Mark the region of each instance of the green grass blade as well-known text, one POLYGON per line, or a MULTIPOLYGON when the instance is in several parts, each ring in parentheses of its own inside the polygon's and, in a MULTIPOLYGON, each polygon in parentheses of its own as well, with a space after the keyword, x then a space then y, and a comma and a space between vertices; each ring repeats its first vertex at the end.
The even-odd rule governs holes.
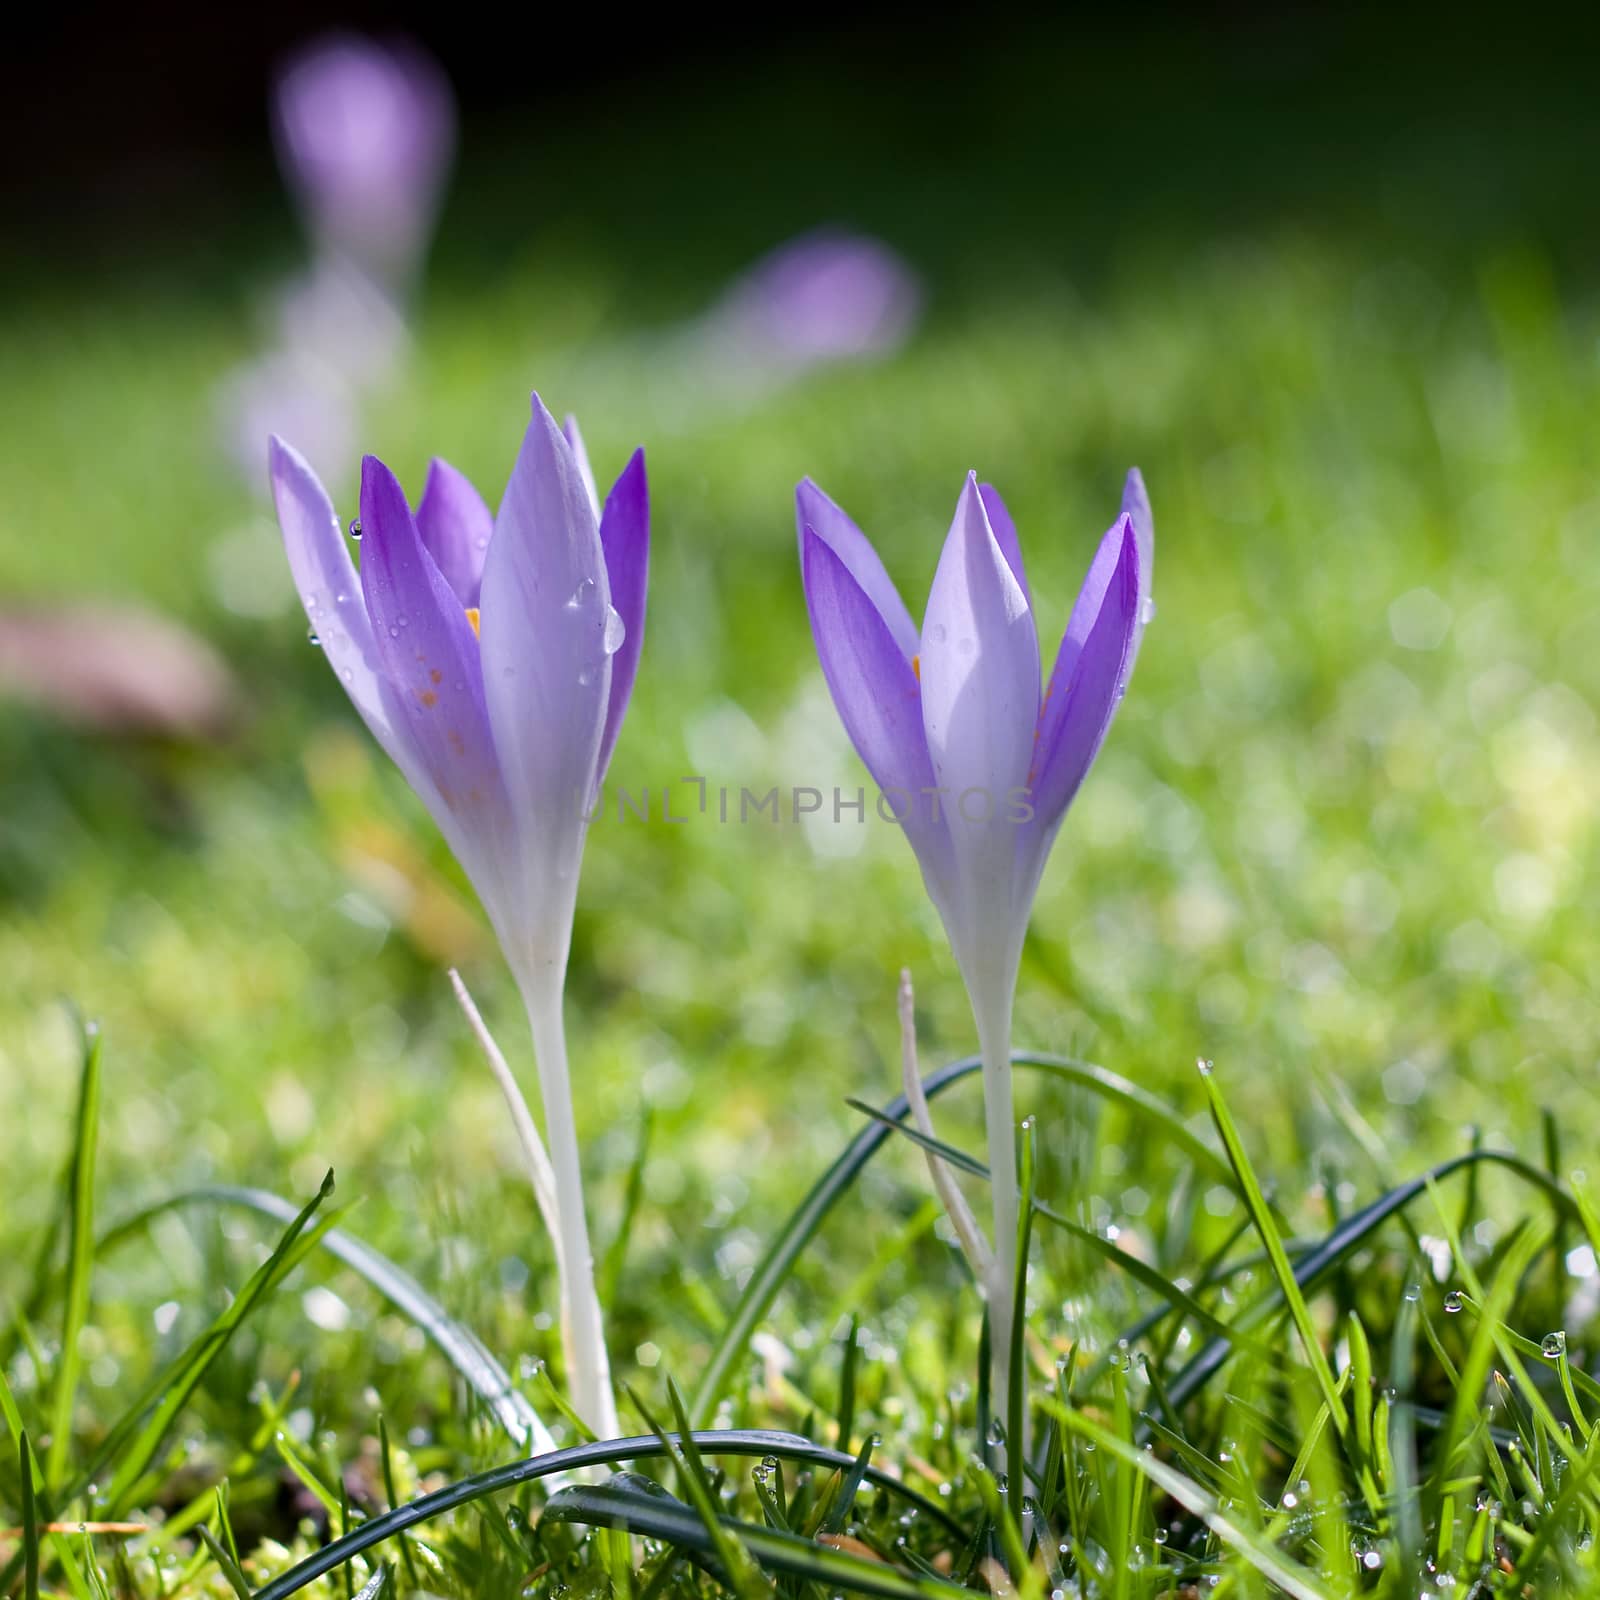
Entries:
POLYGON ((1336 1432, 1343 1438, 1350 1422, 1326 1355, 1322 1348, 1310 1312, 1266 1200, 1209 1064, 1202 1064, 1202 1079, 1214 1120, 1236 1174, 1245 1202, 1268 1257, 1280 1292, 1283 1297, 1336 1432))
POLYGON ((597 1272, 597 1292, 602 1306, 614 1305, 626 1256, 627 1246, 644 1193, 644 1176, 651 1146, 653 1123, 651 1112, 646 1107, 641 1120, 638 1142, 627 1176, 621 1213, 617 1228, 597 1272))
POLYGON ((19 1469, 23 1538, 24 1600, 39 1600, 40 1553, 39 1548, 39 1523, 34 1484, 35 1461, 28 1435, 23 1431, 19 1436, 19 1469))
MULTIPOLYGON (((395 1535, 486 1496, 535 1481, 588 1468, 662 1457, 669 1451, 655 1435, 640 1435, 576 1446, 521 1459, 460 1480, 359 1525, 347 1536, 334 1540, 258 1591, 255 1600, 283 1600, 367 1549, 395 1535)), ((771 1430, 696 1430, 692 1441, 703 1454, 745 1457, 773 1457, 831 1469, 850 1469, 856 1459, 793 1433, 771 1430)), ((886 1470, 868 1468, 866 1480, 900 1498, 961 1540, 967 1531, 946 1507, 916 1492, 886 1470)))
MULTIPOLYGON (((1027 1418, 1026 1317, 1027 1276, 1033 1224, 1036 1151, 1032 1120, 1028 1119, 1022 1125, 1019 1177, 1020 1200, 1007 1363, 1008 1393, 1002 1398, 1006 1406, 1007 1448, 1009 1461, 1006 1485, 1002 1496, 1012 1528, 1021 1544, 1021 1503, 1025 1496, 1028 1441, 1027 1418)), ((1014 1566, 1013 1570, 1020 1579, 1023 1568, 1014 1566)))
MULTIPOLYGON (((408 1274, 375 1249, 343 1229, 333 1228, 320 1235, 320 1248, 358 1274, 388 1302, 416 1324, 490 1411, 513 1445, 538 1451, 554 1448, 554 1442, 537 1411, 515 1385, 509 1374, 473 1331, 454 1318, 408 1274)), ((165 1198, 117 1224, 102 1237, 96 1249, 102 1252, 141 1232, 155 1217, 192 1205, 230 1206, 253 1211, 286 1226, 294 1221, 298 1209, 276 1194, 253 1187, 205 1186, 165 1198)))
MULTIPOLYGON (((1377 1229, 1428 1191, 1429 1187, 1459 1171, 1476 1172, 1481 1164, 1499 1165, 1578 1214, 1578 1205, 1541 1171, 1506 1151, 1475 1149, 1441 1163, 1392 1190, 1344 1220, 1325 1239, 1296 1259, 1293 1275, 1301 1290, 1306 1292, 1368 1240, 1377 1229)), ((1198 1393, 1230 1356, 1231 1348, 1226 1339, 1216 1339, 1196 1354, 1168 1387, 1173 1405, 1182 1407, 1198 1393)), ((1252 1305, 1233 1326, 1235 1330, 1257 1326, 1272 1315, 1282 1297, 1275 1288, 1252 1305)))
POLYGON ((299 1212, 268 1259, 254 1273, 231 1304, 211 1324, 146 1390, 157 1395, 153 1408, 125 1448, 108 1440, 100 1453, 101 1460, 117 1460, 105 1501, 113 1516, 126 1505, 133 1489, 190 1397, 246 1318, 297 1262, 296 1243, 318 1209, 334 1190, 331 1171, 314 1197, 299 1212))
POLYGON ((93 1263, 94 1197, 101 1091, 101 1034, 93 1022, 84 1029, 83 1061, 70 1176, 65 1307, 51 1409, 51 1438, 45 1464, 46 1483, 56 1492, 65 1480, 73 1436, 73 1418, 81 1369, 80 1337, 89 1317, 93 1263))
POLYGON ((1296 1600, 1332 1600, 1315 1576, 1298 1566, 1263 1537, 1244 1526, 1232 1513, 1224 1509, 1218 1498, 1153 1454, 1105 1429, 1080 1412, 1069 1410, 1048 1397, 1042 1403, 1064 1426, 1147 1477, 1152 1484, 1206 1524, 1223 1544, 1235 1551, 1260 1574, 1296 1600))
POLYGON ((251 1589, 242 1571, 228 1549, 204 1524, 198 1524, 194 1530, 211 1555, 219 1570, 239 1600, 251 1600, 251 1589))
MULTIPOLYGON (((880 1124, 860 1131, 814 1185, 782 1227, 755 1268, 702 1373, 690 1407, 691 1420, 699 1425, 710 1415, 731 1366, 744 1351, 753 1332, 771 1306, 793 1266, 833 1208, 888 1137, 888 1128, 880 1124)), ((1067 1057, 1015 1052, 1013 1064, 1052 1075, 1118 1103, 1140 1117, 1157 1123, 1175 1145, 1232 1187, 1235 1180, 1226 1160, 1155 1097, 1109 1070, 1067 1057)), ((981 1061, 975 1055, 944 1066, 924 1079, 923 1092, 930 1101, 950 1087, 980 1071, 981 1061)), ((889 1102, 882 1116, 899 1123, 910 1111, 903 1095, 889 1102)))
MULTIPOLYGON (((719 1517, 723 1529, 736 1536, 762 1568, 817 1583, 829 1594, 848 1592, 880 1596, 887 1600, 972 1600, 968 1591, 948 1582, 885 1564, 875 1563, 769 1528, 719 1517)), ((680 1548, 716 1554, 716 1542, 697 1513, 673 1501, 608 1484, 567 1488, 552 1496, 541 1520, 601 1527, 626 1527, 630 1532, 680 1548)), ((272 1600, 263 1589, 256 1600, 272 1600)))

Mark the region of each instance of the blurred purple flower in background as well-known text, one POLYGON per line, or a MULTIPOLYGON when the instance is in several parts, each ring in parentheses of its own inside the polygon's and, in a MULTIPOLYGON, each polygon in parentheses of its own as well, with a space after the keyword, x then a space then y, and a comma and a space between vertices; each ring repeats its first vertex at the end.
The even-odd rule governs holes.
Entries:
POLYGON ((345 256, 392 290, 405 290, 418 272, 431 237, 456 141, 454 98, 442 69, 417 46, 402 40, 383 42, 354 35, 332 35, 310 43, 289 60, 279 75, 273 99, 273 131, 281 168, 299 203, 317 249, 345 256))
POLYGON ((911 334, 921 309, 922 293, 919 281, 906 262, 881 240, 830 228, 820 228, 794 238, 766 255, 736 279, 710 314, 711 325, 749 362, 801 369, 822 363, 880 358, 894 353, 911 334))
POLYGON ((272 349, 226 378, 218 397, 223 446, 242 476, 254 486, 265 437, 272 433, 295 438, 309 457, 324 467, 348 457, 365 395, 390 378, 407 349, 406 320, 434 229, 456 143, 455 102, 443 69, 417 45, 342 34, 319 39, 299 50, 282 68, 273 91, 272 124, 280 166, 305 222, 311 248, 310 268, 279 291, 274 300, 272 349))
POLYGON ((630 390, 637 391, 641 372, 653 392, 657 424, 669 428, 686 415, 686 394, 695 408, 719 403, 741 408, 821 368, 887 359, 904 346, 918 323, 925 299, 921 281, 908 263, 883 240, 833 227, 819 227, 783 243, 738 274, 703 312, 654 340, 618 350, 630 390))

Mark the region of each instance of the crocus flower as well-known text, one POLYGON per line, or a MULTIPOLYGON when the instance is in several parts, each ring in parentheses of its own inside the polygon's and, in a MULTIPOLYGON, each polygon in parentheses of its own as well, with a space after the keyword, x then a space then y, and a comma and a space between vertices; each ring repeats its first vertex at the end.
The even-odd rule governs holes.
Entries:
POLYGON ((274 95, 274 131, 280 164, 320 247, 358 262, 394 290, 407 288, 429 242, 455 143, 455 111, 449 84, 439 66, 416 45, 401 41, 387 43, 343 33, 317 40, 290 59, 277 78, 274 95))
POLYGON ((798 368, 831 361, 880 357, 894 352, 911 332, 921 308, 922 289, 910 267, 891 247, 876 238, 823 227, 787 241, 749 268, 728 290, 713 318, 749 358, 798 368))
POLYGON ((521 989, 532 1025, 559 1203, 565 1332, 577 1407, 596 1432, 616 1430, 583 1205, 561 1010, 586 817, 611 755, 634 682, 644 626, 649 512, 643 452, 635 452, 600 508, 575 422, 561 430, 535 394, 531 420, 497 514, 459 471, 435 459, 414 510, 392 472, 373 456, 364 459, 360 495, 361 564, 358 573, 332 502, 302 457, 276 436, 270 446, 271 481, 288 557, 312 631, 363 720, 427 806, 478 892, 521 989))
POLYGON ((1120 514, 1098 547, 1069 619, 1047 688, 1041 693, 1039 640, 1016 528, 997 491, 968 474, 936 573, 920 633, 870 541, 809 478, 797 490, 797 516, 805 596, 824 675, 849 736, 912 845, 969 991, 982 1050, 995 1231, 989 1298, 997 1396, 1006 1392, 1018 1201, 1010 1077, 1011 1016, 1020 953, 1036 889, 1059 826, 1103 742, 1132 670, 1149 606, 1154 528, 1141 477, 1128 475, 1120 514))

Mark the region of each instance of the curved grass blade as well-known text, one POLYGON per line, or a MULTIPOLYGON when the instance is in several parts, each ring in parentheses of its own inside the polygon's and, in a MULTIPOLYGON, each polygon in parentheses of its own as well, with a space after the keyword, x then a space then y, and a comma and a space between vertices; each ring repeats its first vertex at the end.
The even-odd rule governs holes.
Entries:
POLYGON ((1216 1497, 1152 1453, 1107 1430, 1079 1411, 1062 1406, 1050 1397, 1040 1403, 1055 1416, 1060 1424, 1144 1475, 1151 1483, 1204 1522, 1219 1539, 1295 1600, 1329 1600, 1328 1593, 1312 1574, 1291 1561, 1266 1540, 1226 1511, 1216 1497))
MULTIPOLYGON (((701 1424, 711 1412, 728 1372, 776 1297, 798 1256, 803 1252, 837 1202, 888 1137, 890 1128, 881 1124, 861 1129, 818 1180, 777 1234, 756 1267, 703 1372, 690 1406, 690 1420, 701 1424)), ((1066 1057, 1014 1051, 1013 1064, 1047 1073, 1113 1100, 1160 1124, 1172 1141, 1231 1187, 1235 1181, 1227 1160, 1152 1095, 1108 1069, 1066 1057)), ((981 1059, 973 1055, 944 1066, 923 1079, 923 1092, 929 1100, 981 1069, 981 1059)), ((902 1094, 885 1106, 882 1116, 897 1124, 909 1114, 909 1105, 902 1094)))
POLYGON ((1201 1063, 1201 1076, 1212 1114, 1223 1141, 1257 1231, 1268 1254, 1274 1277, 1298 1332, 1305 1355, 1329 1412, 1332 1426, 1342 1441, 1351 1426, 1335 1378, 1277 1227, 1209 1063, 1201 1063))
POLYGON ((84 1028, 83 1061, 68 1198, 68 1253, 66 1271, 66 1300, 52 1403, 50 1442, 45 1461, 45 1482, 52 1492, 59 1491, 65 1478, 73 1433, 73 1417, 81 1368, 80 1335, 89 1317, 93 1260, 93 1219, 95 1173, 98 1139, 101 1078, 101 1034, 92 1022, 84 1028))
MULTIPOLYGON (((1167 1304, 1138 1323, 1124 1337, 1130 1345, 1170 1311, 1181 1310, 1216 1337, 1228 1339, 1263 1359, 1273 1359, 1273 1353, 1265 1345, 1221 1321, 1204 1305, 1144 1261, 1123 1250, 1109 1240, 1035 1199, 1032 1206, 1034 1214, 1056 1226, 1163 1298, 1167 1304)), ((852 1097, 846 1104, 922 1148, 937 1155, 948 1164, 986 1182, 990 1175, 986 1163, 936 1138, 929 1138, 913 1125, 895 1121, 891 1116, 852 1097)), ((1111 1359, 1105 1356, 1091 1372, 1091 1379, 1111 1359)), ((1242 1263, 1229 1270, 1240 1270, 1242 1263)))
MULTIPOLYGON (((520 1459, 458 1481, 367 1521, 325 1546, 256 1592, 255 1600, 283 1600, 369 1548, 405 1530, 491 1494, 526 1483, 595 1466, 607 1466, 626 1461, 662 1458, 668 1450, 655 1435, 640 1435, 570 1447, 520 1459)), ((776 1430, 696 1430, 691 1437, 704 1454, 749 1457, 771 1456, 839 1470, 853 1468, 856 1459, 795 1434, 776 1430)), ((900 1497, 962 1538, 966 1532, 946 1508, 916 1492, 884 1470, 868 1467, 865 1480, 900 1497)))
MULTIPOLYGON (((332 1228, 320 1236, 320 1247, 356 1273, 423 1332, 488 1409, 513 1445, 539 1453, 555 1448, 554 1441, 533 1405, 514 1385, 509 1374, 473 1331, 452 1317, 420 1284, 385 1256, 342 1228, 332 1228)), ((106 1251, 142 1230, 157 1216, 192 1205, 219 1205, 251 1210, 285 1225, 293 1220, 297 1209, 277 1194, 251 1187, 216 1185, 188 1190, 156 1202, 119 1223, 100 1238, 95 1250, 106 1251)))
MULTIPOLYGON (((1293 1276, 1302 1293, 1311 1289, 1385 1222, 1416 1200, 1432 1185, 1462 1170, 1474 1171, 1483 1163, 1498 1165, 1542 1191, 1576 1216, 1578 1206, 1545 1173, 1511 1153, 1487 1149, 1474 1149, 1445 1161, 1386 1193, 1349 1217, 1317 1245, 1306 1251, 1294 1264, 1293 1276)), ((1199 1351, 1169 1385, 1169 1396, 1174 1406, 1181 1406, 1194 1396, 1227 1360, 1231 1349, 1227 1339, 1218 1338, 1199 1351)), ((1276 1285, 1248 1308, 1235 1325, 1236 1331, 1256 1326, 1277 1310, 1282 1301, 1276 1285)))
POLYGON ((275 1250, 250 1278, 233 1301, 185 1351, 157 1376, 128 1414, 129 1427, 112 1429, 97 1455, 91 1475, 115 1459, 116 1468, 104 1500, 110 1515, 121 1509, 187 1401, 257 1303, 271 1291, 300 1258, 295 1247, 318 1209, 333 1191, 333 1176, 330 1170, 318 1192, 295 1216, 275 1250))
MULTIPOLYGON (((728 1537, 735 1537, 763 1568, 816 1582, 830 1594, 844 1591, 881 1596, 888 1600, 970 1600, 969 1592, 950 1583, 885 1564, 874 1563, 778 1530, 719 1516, 717 1521, 728 1537)), ((592 1487, 569 1487, 552 1496, 541 1520, 618 1528, 677 1547, 715 1555, 718 1546, 699 1515, 681 1503, 640 1492, 637 1488, 608 1484, 592 1487)))

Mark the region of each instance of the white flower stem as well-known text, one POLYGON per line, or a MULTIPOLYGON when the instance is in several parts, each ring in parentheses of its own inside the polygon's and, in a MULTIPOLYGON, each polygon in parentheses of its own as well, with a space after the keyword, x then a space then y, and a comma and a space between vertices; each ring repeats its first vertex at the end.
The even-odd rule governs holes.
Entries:
MULTIPOLYGON (((992 1263, 989 1247, 949 1164, 930 1148, 924 1151, 933 1188, 955 1232, 980 1290, 987 1295, 992 1263)), ((925 1139, 935 1139, 934 1127, 922 1083, 918 1064, 913 987, 909 970, 902 970, 899 991, 899 1013, 902 1048, 902 1084, 915 1126, 925 1139)))
POLYGON ((535 1048, 554 1183, 560 1242, 557 1251, 561 1288, 563 1343, 573 1406, 586 1425, 602 1439, 620 1436, 588 1231, 564 1031, 562 987, 559 970, 552 979, 541 974, 521 983, 535 1048))
POLYGON ((459 1004, 483 1051, 501 1092, 522 1148, 530 1183, 560 1266, 562 1241, 554 1171, 520 1087, 458 972, 453 968, 447 972, 459 1004))

